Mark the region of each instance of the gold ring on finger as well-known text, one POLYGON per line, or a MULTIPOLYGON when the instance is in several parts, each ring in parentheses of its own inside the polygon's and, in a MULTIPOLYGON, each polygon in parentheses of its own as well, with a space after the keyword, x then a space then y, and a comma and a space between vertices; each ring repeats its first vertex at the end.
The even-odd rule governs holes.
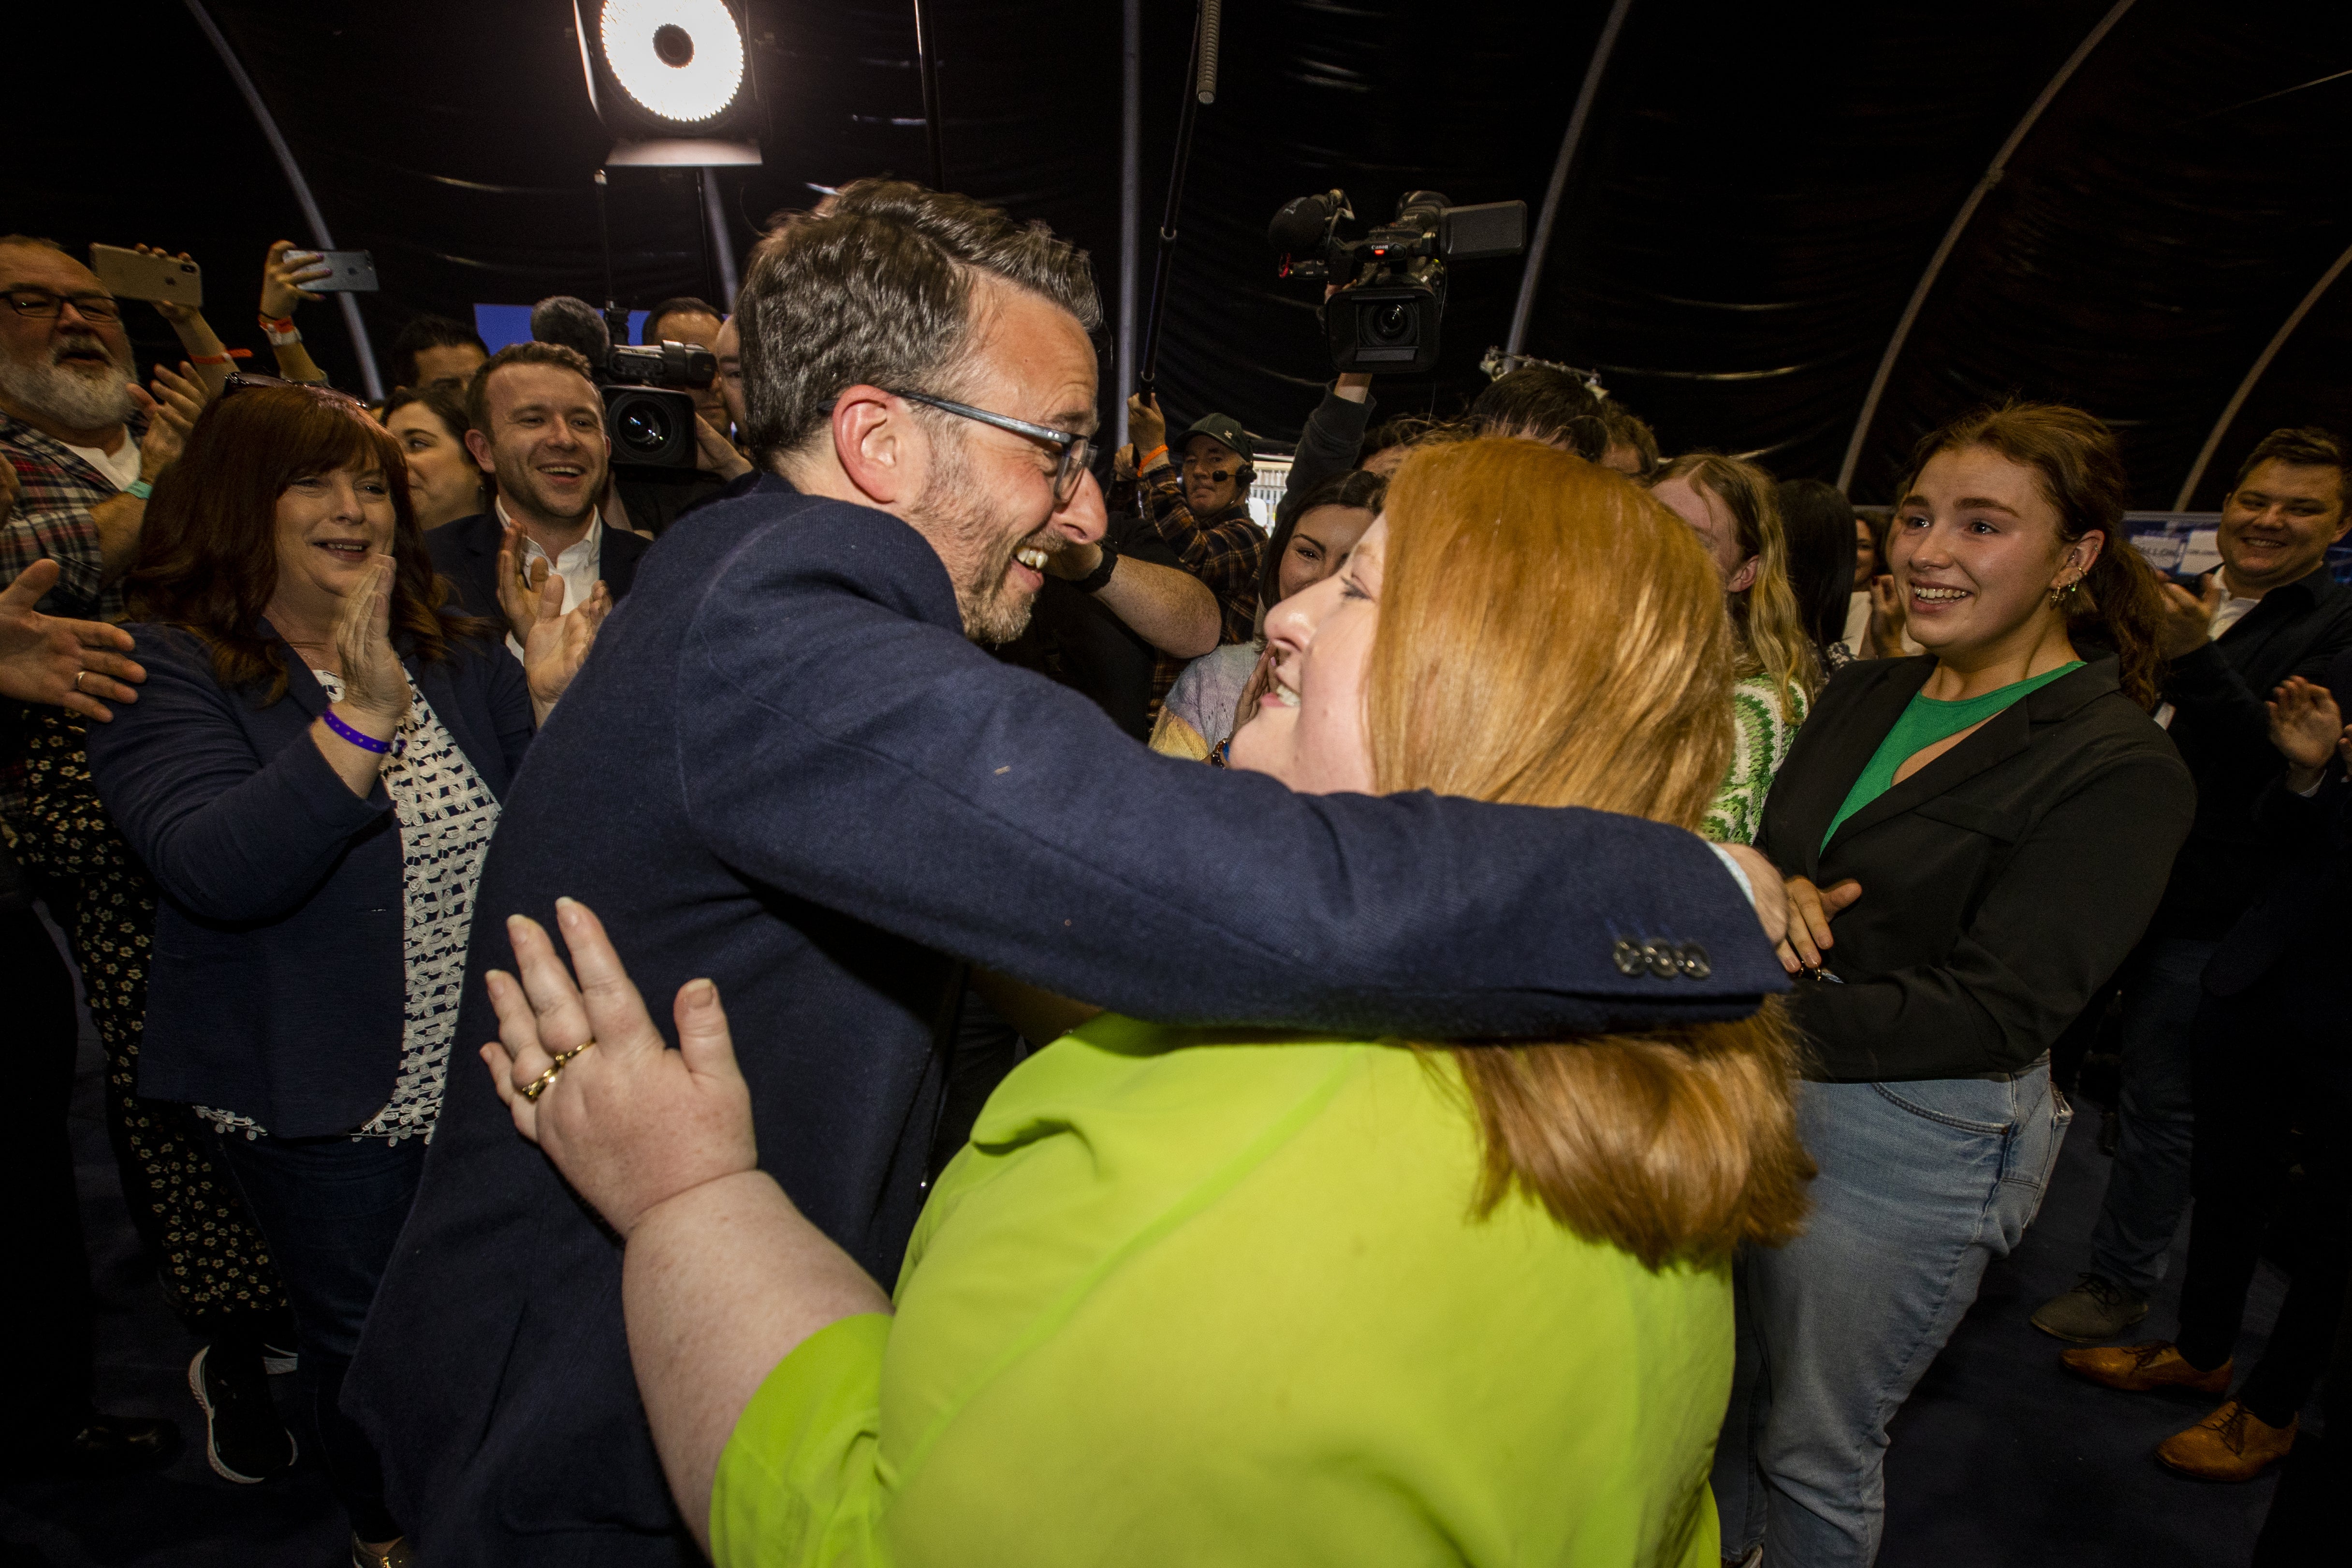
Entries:
POLYGON ((519 1091, 526 1100, 535 1103, 540 1097, 555 1080, 562 1071, 563 1064, 561 1060, 556 1060, 533 1080, 519 1091))

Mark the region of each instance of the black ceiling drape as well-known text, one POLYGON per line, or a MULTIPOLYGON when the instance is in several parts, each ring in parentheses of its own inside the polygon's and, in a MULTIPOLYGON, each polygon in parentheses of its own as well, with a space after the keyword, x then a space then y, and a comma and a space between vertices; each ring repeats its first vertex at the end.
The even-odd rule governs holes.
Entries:
MULTIPOLYGON (((1565 195, 1527 349, 1594 369, 1675 447, 1753 452, 1782 474, 1835 477, 1881 353, 1929 258, 2000 145, 2115 0, 1999 0, 1876 8, 1634 0, 1565 195)), ((1885 500, 1916 437, 1974 402, 2011 394, 2079 401, 2123 431, 2141 505, 2168 508, 2215 419, 2278 327, 2352 239, 2352 78, 2287 90, 2352 67, 2352 8, 2336 0, 2137 0, 2043 114, 1961 237, 1895 363, 1853 479, 1857 500, 1885 500)), ((1439 188, 1458 202, 1539 197, 1608 3, 1530 6, 1484 0, 1264 0, 1227 8, 1223 93, 1201 116, 1160 365, 1163 402, 1178 419, 1217 407, 1271 437, 1293 436, 1328 373, 1309 285, 1277 280, 1263 227, 1288 196, 1342 185, 1366 217, 1384 217, 1405 189, 1439 188)), ((375 251, 385 290, 361 302, 380 354, 410 314, 604 290, 591 176, 611 142, 585 100, 569 4, 278 6, 263 0, 212 0, 212 10, 279 119, 340 245, 375 251)), ((104 37, 108 92, 30 83, 0 104, 17 162, 0 228, 193 250, 206 268, 211 317, 231 341, 260 348, 248 304, 268 241, 310 236, 252 119, 182 5, 93 0, 12 18, 15 58, 70 60, 104 37)), ((1117 308, 1120 8, 1109 0, 934 0, 950 184, 1046 222, 1092 251, 1108 308, 1117 308)), ((927 174, 910 7, 904 0, 752 0, 748 7, 767 163, 714 174, 740 253, 767 215, 862 174, 927 174)), ((2251 440, 2279 423, 2351 423, 2352 279, 2324 297, 2248 397, 2195 500, 2210 507, 2251 440)), ((614 170, 611 203, 616 290, 626 304, 718 289, 691 172, 614 170)), ((1483 383, 1476 362, 1505 337, 1520 265, 1489 261, 1455 268, 1438 373, 1378 387, 1384 412, 1455 411, 1483 383)), ((1192 19, 1183 0, 1146 0, 1143 230, 1156 230, 1192 19)), ((313 353, 347 385, 357 370, 331 308, 303 311, 313 353)), ((158 319, 132 312, 142 348, 171 343, 158 319)))

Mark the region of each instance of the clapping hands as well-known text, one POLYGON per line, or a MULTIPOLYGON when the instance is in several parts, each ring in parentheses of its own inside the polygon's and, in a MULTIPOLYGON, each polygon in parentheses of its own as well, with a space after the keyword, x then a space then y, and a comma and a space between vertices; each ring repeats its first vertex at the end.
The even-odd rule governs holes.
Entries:
POLYGON ((2300 794, 2319 782, 2331 753, 2339 753, 2352 765, 2352 732, 2328 689, 2298 676, 2279 686, 2267 704, 2270 739, 2289 764, 2287 785, 2300 794))
POLYGON ((498 562, 500 608, 522 647, 525 673, 537 719, 543 723, 584 662, 613 602, 605 584, 599 580, 586 598, 568 613, 562 608, 567 586, 543 556, 530 562, 530 574, 526 582, 519 564, 525 551, 521 525, 510 523, 504 533, 498 562))

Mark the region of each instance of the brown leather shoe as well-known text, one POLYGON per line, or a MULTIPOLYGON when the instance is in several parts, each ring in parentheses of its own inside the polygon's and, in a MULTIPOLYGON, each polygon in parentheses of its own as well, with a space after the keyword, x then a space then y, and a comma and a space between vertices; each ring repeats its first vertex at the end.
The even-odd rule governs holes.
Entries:
POLYGON ((2283 1427, 2269 1426, 2234 1400, 2225 1403, 2197 1426, 2166 1439, 2156 1450, 2157 1458, 2168 1468, 2200 1479, 2228 1482, 2250 1481, 2292 1449, 2299 1425, 2294 1417, 2283 1427))
POLYGON ((2062 1364, 2068 1370, 2108 1387, 2134 1392, 2177 1386, 2217 1395, 2228 1392, 2234 1361, 2227 1362, 2210 1371, 2200 1371, 2182 1358, 2172 1342, 2148 1342, 2131 1346, 2071 1348, 2061 1352, 2062 1364))

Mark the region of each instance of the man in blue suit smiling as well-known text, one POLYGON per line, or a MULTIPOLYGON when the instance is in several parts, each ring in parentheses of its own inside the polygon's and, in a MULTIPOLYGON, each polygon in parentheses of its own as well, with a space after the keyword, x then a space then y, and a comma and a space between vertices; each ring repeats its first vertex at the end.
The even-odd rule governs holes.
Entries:
MULTIPOLYGON (((1359 1036, 1529 1037, 1744 1016, 1779 989, 1780 880, 1757 860, 1764 931, 1734 860, 1683 832, 1638 819, 1428 796, 1296 795, 1270 778, 1152 756, 1087 700, 975 648, 1018 633, 1052 554, 1102 533, 1103 504, 1089 472, 1099 311, 1084 253, 979 204, 907 184, 864 181, 762 244, 740 304, 751 442, 767 476, 751 494, 701 509, 664 537, 522 767, 488 858, 477 908, 548 920, 565 893, 596 908, 646 995, 707 973, 725 994, 753 1098, 760 1156, 812 1221, 887 1282, 923 1200, 963 961, 1147 1019, 1303 1026, 1359 1036)), ((362 1343, 344 1401, 384 1454, 389 1496, 434 1566, 692 1563, 638 1405, 622 1326, 618 1246, 514 1128, 483 1076, 454 1076, 420 1192, 362 1343)), ((467 1047, 498 1034, 480 974, 515 963, 498 919, 478 921, 458 1037, 467 1047)))

